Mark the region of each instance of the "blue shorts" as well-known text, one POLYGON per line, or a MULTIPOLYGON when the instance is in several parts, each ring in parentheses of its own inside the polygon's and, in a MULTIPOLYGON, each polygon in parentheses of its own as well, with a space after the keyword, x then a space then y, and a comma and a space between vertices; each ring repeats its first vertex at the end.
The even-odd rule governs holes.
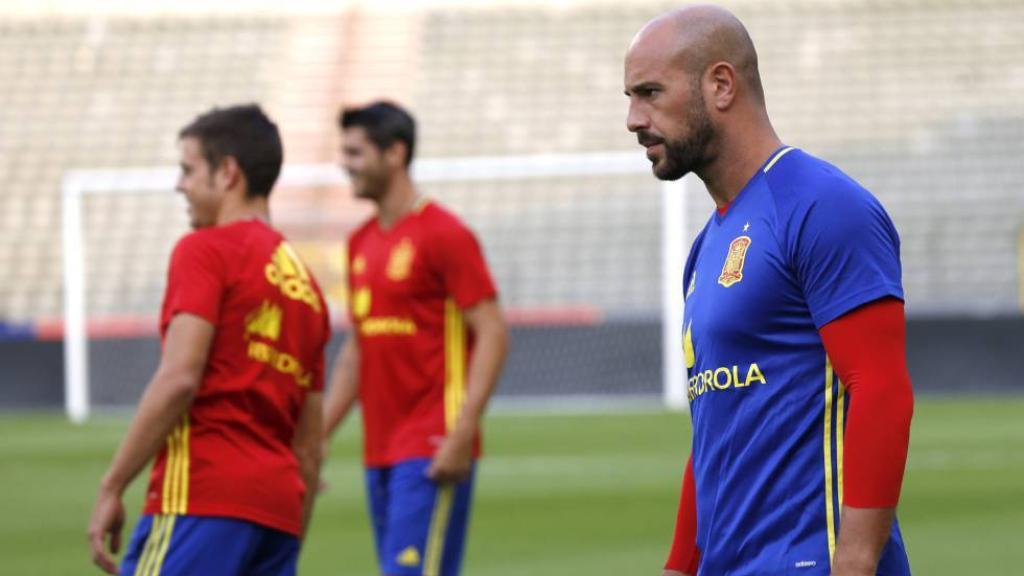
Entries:
POLYGON ((144 515, 139 521, 120 568, 120 576, 222 575, 227 576, 295 576, 300 544, 296 536, 250 522, 233 518, 178 515, 144 515))
POLYGON ((369 504, 379 565, 382 573, 389 576, 457 576, 460 570, 467 532, 475 465, 468 479, 458 484, 439 485, 425 475, 431 459, 413 459, 388 467, 366 469, 366 479, 369 504))

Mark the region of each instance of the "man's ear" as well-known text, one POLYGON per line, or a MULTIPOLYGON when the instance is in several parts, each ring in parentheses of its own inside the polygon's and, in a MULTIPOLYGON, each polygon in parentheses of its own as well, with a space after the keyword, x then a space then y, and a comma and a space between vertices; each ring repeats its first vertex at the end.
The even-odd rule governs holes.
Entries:
POLYGON ((710 66, 705 74, 703 85, 705 99, 718 111, 724 111, 731 107, 736 98, 737 92, 737 73, 733 65, 727 62, 717 62, 710 66))
POLYGON ((406 165, 406 159, 408 152, 408 147, 405 142, 396 139, 384 152, 385 158, 388 166, 394 169, 404 168, 406 165))
POLYGON ((240 179, 243 179, 243 174, 236 158, 232 156, 225 156, 220 161, 214 173, 215 182, 218 188, 223 190, 227 190, 231 189, 239 184, 240 179))

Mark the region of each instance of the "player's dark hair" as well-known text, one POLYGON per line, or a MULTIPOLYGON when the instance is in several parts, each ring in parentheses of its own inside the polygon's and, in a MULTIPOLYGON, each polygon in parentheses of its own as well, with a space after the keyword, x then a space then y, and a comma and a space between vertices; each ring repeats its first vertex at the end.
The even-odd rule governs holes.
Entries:
POLYGON ((283 157, 281 138, 277 127, 256 103, 220 108, 214 108, 196 118, 179 132, 179 139, 194 138, 198 141, 204 158, 212 171, 227 157, 235 158, 245 178, 247 186, 247 197, 268 197, 280 173, 283 157))
POLYGON ((409 112, 397 105, 389 102, 379 101, 362 107, 344 108, 340 114, 339 119, 339 124, 342 129, 360 127, 364 129, 368 137, 378 149, 385 150, 396 142, 404 143, 407 151, 405 161, 406 167, 411 164, 414 154, 416 135, 416 126, 415 121, 409 112))

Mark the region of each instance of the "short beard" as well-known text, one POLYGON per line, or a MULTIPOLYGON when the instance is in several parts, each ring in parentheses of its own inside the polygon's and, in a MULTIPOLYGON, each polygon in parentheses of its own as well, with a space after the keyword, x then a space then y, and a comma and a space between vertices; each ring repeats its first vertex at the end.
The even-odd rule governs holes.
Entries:
POLYGON ((361 198, 376 201, 380 201, 386 192, 390 184, 390 176, 383 167, 378 166, 376 169, 365 172, 362 176, 364 180, 364 184, 362 193, 357 195, 361 198))
POLYGON ((665 155, 662 161, 653 167, 654 174, 659 180, 674 181, 679 179, 691 172, 698 172, 711 162, 710 146, 715 137, 715 130, 704 108, 704 100, 698 89, 695 93, 697 98, 687 115, 687 123, 691 128, 690 135, 674 140, 665 140, 663 144, 665 151, 665 155))

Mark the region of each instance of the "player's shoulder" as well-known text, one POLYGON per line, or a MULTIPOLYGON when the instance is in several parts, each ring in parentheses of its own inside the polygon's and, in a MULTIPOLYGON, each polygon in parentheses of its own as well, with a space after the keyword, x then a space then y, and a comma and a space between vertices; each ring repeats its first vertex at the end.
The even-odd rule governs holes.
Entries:
POLYGON ((874 209, 880 206, 876 197, 863 186, 836 166, 822 159, 796 148, 784 148, 763 168, 764 176, 769 191, 781 216, 804 212, 810 207, 816 205, 830 205, 847 209, 867 208, 874 209))
POLYGON ((452 210, 435 199, 423 199, 421 206, 418 207, 420 219, 428 226, 441 229, 448 228, 468 230, 468 227, 459 215, 452 210))
POLYGON ((369 235, 370 231, 378 226, 376 214, 372 214, 363 220, 353 229, 348 233, 347 242, 350 247, 356 246, 363 242, 365 238, 369 235))
POLYGON ((377 221, 377 214, 370 216, 358 223, 354 229, 348 235, 349 239, 366 236, 372 227, 373 228, 377 221))
POLYGON ((218 226, 206 227, 191 231, 180 238, 174 249, 175 256, 218 259, 226 265, 237 263, 248 250, 265 245, 271 249, 285 239, 280 232, 261 221, 249 220, 218 226))
POLYGON ((440 239, 444 241, 463 241, 469 239, 475 239, 476 235, 460 216, 450 209, 433 199, 426 199, 418 209, 418 218, 422 232, 422 236, 427 239, 440 239))
POLYGON ((181 237, 175 245, 174 251, 175 255, 206 254, 217 253, 223 251, 225 244, 225 240, 218 227, 208 227, 190 231, 181 237))

